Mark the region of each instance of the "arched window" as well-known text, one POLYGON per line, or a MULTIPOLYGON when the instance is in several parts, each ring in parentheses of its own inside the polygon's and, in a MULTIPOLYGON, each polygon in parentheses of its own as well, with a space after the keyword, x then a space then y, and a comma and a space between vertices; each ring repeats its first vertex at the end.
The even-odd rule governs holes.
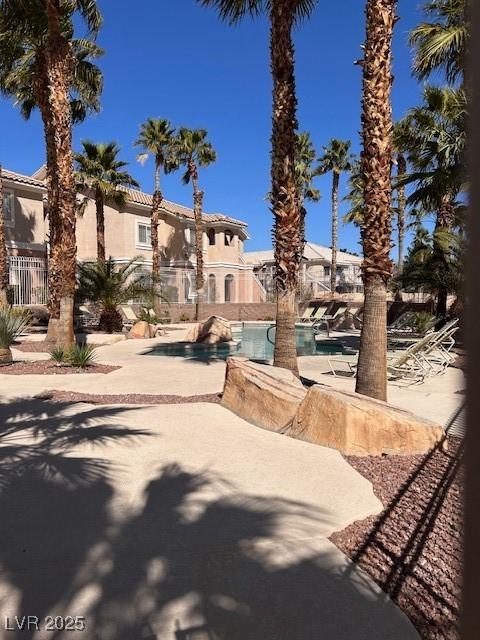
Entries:
POLYGON ((225 292, 225 302, 232 302, 234 298, 234 277, 232 274, 228 274, 225 278, 225 284, 224 282, 225 292))
POLYGON ((214 274, 210 274, 208 277, 207 294, 207 302, 210 303, 215 303, 216 299, 216 279, 214 274))
POLYGON ((215 239, 215 231, 213 228, 209 228, 211 229, 208 229, 207 234, 210 247, 211 246, 215 245, 216 240, 215 239))
POLYGON ((234 234, 229 230, 225 230, 224 235, 224 242, 225 246, 233 246, 233 244, 234 234))

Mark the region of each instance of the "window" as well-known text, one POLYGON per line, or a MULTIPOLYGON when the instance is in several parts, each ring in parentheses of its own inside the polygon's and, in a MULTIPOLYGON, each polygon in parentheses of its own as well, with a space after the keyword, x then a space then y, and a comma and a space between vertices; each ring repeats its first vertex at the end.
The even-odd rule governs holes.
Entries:
POLYGON ((13 226, 14 222, 14 196, 13 192, 7 191, 3 191, 3 211, 4 221, 7 226, 13 226))
POLYGON ((216 299, 216 280, 215 275, 211 274, 208 276, 207 295, 207 302, 210 303, 215 303, 216 299))
POLYGON ((225 290, 225 302, 229 302, 233 301, 234 293, 234 277, 232 274, 228 274, 225 278, 225 284, 224 282, 225 290))
POLYGON ((224 242, 225 246, 232 246, 233 244, 233 242, 234 236, 232 232, 228 230, 227 229, 224 233, 224 242))
POLYGON ((210 247, 211 246, 215 245, 216 240, 215 239, 215 230, 213 229, 209 229, 207 232, 207 234, 210 247))
POLYGON ((324 274, 325 276, 329 276, 330 274, 330 266, 324 266, 324 274))
POLYGON ((137 225, 137 245, 142 247, 146 247, 151 248, 151 228, 150 224, 146 224, 138 222, 137 225))

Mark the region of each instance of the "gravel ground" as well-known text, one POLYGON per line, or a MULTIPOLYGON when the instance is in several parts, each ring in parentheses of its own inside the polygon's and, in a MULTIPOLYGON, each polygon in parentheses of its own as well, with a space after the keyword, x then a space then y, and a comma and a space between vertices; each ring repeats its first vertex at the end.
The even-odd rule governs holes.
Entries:
POLYGON ((355 523, 330 537, 333 543, 363 568, 409 617, 425 640, 459 640, 459 615, 461 591, 461 564, 463 541, 463 489, 464 471, 462 461, 463 444, 459 439, 450 437, 448 451, 444 452, 437 450, 425 456, 347 457, 348 462, 373 484, 375 493, 386 507, 381 514, 355 523))
POLYGON ((41 360, 39 361, 14 361, 12 364, 0 366, 0 374, 15 375, 57 375, 101 373, 106 374, 111 372, 121 367, 112 366, 101 364, 91 364, 84 368, 68 366, 59 366, 54 362, 50 360, 41 360))
POLYGON ((37 396, 41 398, 61 402, 85 402, 93 404, 173 404, 196 403, 219 403, 221 398, 219 394, 209 394, 189 396, 167 395, 131 394, 123 395, 102 395, 55 390, 52 390, 37 396))

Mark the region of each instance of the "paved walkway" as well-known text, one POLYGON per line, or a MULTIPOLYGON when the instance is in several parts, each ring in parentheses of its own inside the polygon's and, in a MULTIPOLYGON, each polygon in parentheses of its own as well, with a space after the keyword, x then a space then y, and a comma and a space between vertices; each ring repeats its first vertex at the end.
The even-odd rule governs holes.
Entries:
MULTIPOLYGON (((357 569, 326 537, 355 520, 380 511, 381 505, 373 494, 371 485, 351 468, 337 452, 255 428, 218 405, 197 404, 142 407, 94 406, 81 403, 58 405, 26 397, 0 405, 3 445, 0 484, 0 558, 3 571, 0 577, 0 621, 19 615, 52 616, 85 616, 87 630, 77 636, 87 640, 164 640, 221 638, 225 640, 339 640, 410 640, 419 637, 408 620, 366 575, 357 569)), ((72 638, 71 632, 19 634, 23 638, 72 638)), ((13 632, 0 629, 1 640, 17 637, 13 632)))

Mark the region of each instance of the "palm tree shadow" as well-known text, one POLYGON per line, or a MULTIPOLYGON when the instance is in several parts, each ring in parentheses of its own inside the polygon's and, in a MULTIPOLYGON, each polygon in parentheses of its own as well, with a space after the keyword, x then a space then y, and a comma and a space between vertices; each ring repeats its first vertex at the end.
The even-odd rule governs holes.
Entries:
MULTIPOLYGON (((107 420, 122 413, 122 408, 94 408, 72 413, 70 403, 51 402, 34 399, 17 399, 0 405, 0 551, 1 581, 7 584, 11 599, 5 604, 10 615, 43 617, 74 589, 77 573, 96 544, 104 540, 109 523, 108 508, 113 492, 108 481, 110 464, 104 459, 75 456, 75 447, 80 444, 103 445, 113 440, 130 440, 147 435, 141 430, 108 424, 107 420)), ((12 637, 32 638, 34 631, 34 628, 10 633, 12 637)))

